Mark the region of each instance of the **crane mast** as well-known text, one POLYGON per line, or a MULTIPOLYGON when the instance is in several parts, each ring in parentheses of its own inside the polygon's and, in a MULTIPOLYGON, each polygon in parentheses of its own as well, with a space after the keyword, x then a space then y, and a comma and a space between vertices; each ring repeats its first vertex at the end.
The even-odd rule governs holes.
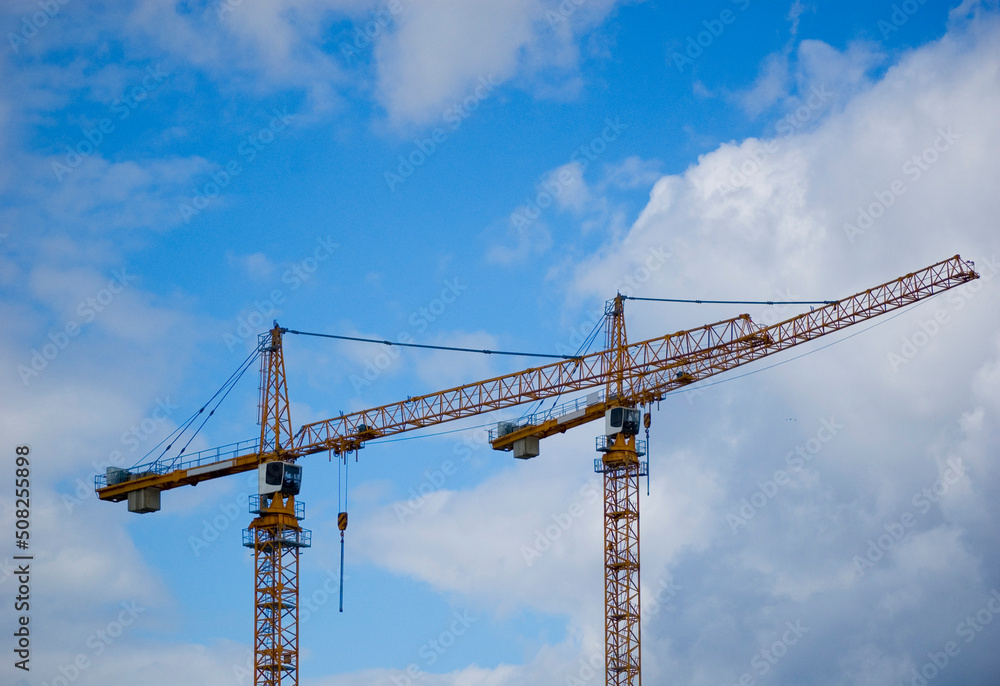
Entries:
POLYGON ((272 330, 260 336, 259 347, 261 354, 260 415, 260 454, 274 454, 277 459, 258 466, 259 479, 258 494, 250 497, 250 513, 257 515, 243 533, 243 545, 253 550, 255 570, 254 650, 255 686, 298 686, 299 558, 301 550, 311 546, 311 533, 298 523, 304 518, 304 504, 295 500, 301 486, 301 469, 286 450, 292 436, 282 343, 282 332, 276 321, 272 330))
MULTIPOLYGON (((283 329, 277 325, 261 336, 260 438, 189 455, 183 460, 158 460, 129 469, 111 468, 94 479, 99 499, 128 502, 129 511, 143 513, 160 510, 160 492, 251 470, 259 471, 259 495, 251 497, 251 512, 257 516, 244 533, 244 542, 255 554, 255 686, 295 686, 298 682, 298 568, 300 551, 311 544, 311 533, 300 526, 305 507, 295 500, 301 483, 300 458, 323 451, 345 456, 368 441, 578 391, 593 391, 587 396, 514 421, 501 421, 490 433, 491 446, 523 459, 539 456, 539 440, 603 418, 605 431, 598 437, 595 468, 604 478, 606 684, 617 686, 639 686, 641 678, 639 568, 639 478, 648 474, 645 442, 638 439, 641 410, 670 391, 906 306, 979 278, 972 265, 956 255, 926 268, 766 327, 758 326, 745 314, 713 324, 628 344, 622 293, 607 303, 605 350, 301 426, 292 434, 282 346, 283 329)), ((341 531, 346 527, 346 513, 340 513, 341 531)))
POLYGON ((639 684, 641 672, 640 633, 639 478, 648 474, 648 464, 640 462, 641 452, 636 439, 639 429, 639 412, 625 400, 630 389, 630 362, 624 314, 624 297, 620 293, 608 303, 606 318, 606 349, 612 352, 605 397, 613 401, 624 401, 624 405, 608 410, 604 435, 598 437, 598 449, 604 456, 595 461, 595 471, 603 474, 604 488, 605 645, 606 682, 609 686, 639 684))
POLYGON ((261 354, 261 376, 259 410, 261 432, 260 437, 260 453, 272 452, 280 457, 289 446, 292 436, 291 421, 282 344, 282 331, 275 321, 272 330, 261 335, 258 346, 261 354))

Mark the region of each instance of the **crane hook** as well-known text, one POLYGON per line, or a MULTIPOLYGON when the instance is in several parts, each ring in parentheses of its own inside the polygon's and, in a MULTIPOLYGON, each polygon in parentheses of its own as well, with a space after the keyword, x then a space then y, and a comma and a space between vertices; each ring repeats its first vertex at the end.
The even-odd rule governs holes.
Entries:
POLYGON ((651 424, 651 413, 648 411, 644 414, 643 421, 646 436, 647 466, 647 498, 650 494, 650 482, 649 465, 651 461, 649 454, 649 431, 651 424))
POLYGON ((346 511, 338 513, 338 525, 341 535, 341 549, 340 572, 339 607, 339 611, 343 613, 344 583, 344 552, 345 538, 344 533, 348 524, 348 514, 346 511))

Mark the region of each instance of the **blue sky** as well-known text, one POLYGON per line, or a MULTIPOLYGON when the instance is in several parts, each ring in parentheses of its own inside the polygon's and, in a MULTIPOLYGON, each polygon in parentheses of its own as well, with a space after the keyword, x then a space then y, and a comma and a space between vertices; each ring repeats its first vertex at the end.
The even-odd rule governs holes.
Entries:
MULTIPOLYGON (((1000 83, 1000 14, 995 2, 619 2, 615 0, 334 0, 86 3, 79 0, 10 0, 0 11, 0 286, 3 451, 28 443, 32 449, 33 655, 30 675, 2 661, 4 684, 247 684, 252 627, 252 560, 240 543, 253 483, 239 476, 164 493, 162 512, 139 517, 93 497, 91 478, 109 464, 131 466, 203 404, 239 365, 273 319, 292 329, 502 350, 573 353, 615 291, 666 298, 789 300, 840 298, 960 253, 983 273, 980 282, 922 304, 853 338, 847 331, 728 377, 666 397, 652 418, 650 496, 642 502, 643 666, 647 683, 716 686, 735 684, 994 684, 999 672, 997 519, 1000 317, 996 304, 1000 83), (787 485, 771 489, 778 471, 791 474, 787 485)), ((587 664, 603 654, 600 483, 592 471, 594 426, 545 440, 540 458, 522 463, 488 448, 483 417, 367 446, 351 469, 345 613, 336 612, 338 467, 318 454, 305 460, 304 502, 314 544, 303 556, 302 683, 312 686, 601 683, 587 664), (552 541, 543 532, 568 521, 552 541)), ((294 426, 534 365, 533 359, 380 348, 290 335, 284 344, 294 426)), ((798 308, 628 303, 631 341, 748 313, 771 324, 798 308)), ((252 438, 256 433, 256 375, 250 372, 191 446, 192 451, 252 438)), ((0 475, 2 531, 14 531, 13 466, 5 457, 0 475)), ((17 579, 0 569, 5 634, 17 579)))

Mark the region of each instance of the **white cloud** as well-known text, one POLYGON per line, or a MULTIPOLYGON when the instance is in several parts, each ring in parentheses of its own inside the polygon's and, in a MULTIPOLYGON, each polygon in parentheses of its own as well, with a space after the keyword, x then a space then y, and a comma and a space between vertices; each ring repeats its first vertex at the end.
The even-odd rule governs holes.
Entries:
POLYGON ((396 119, 422 121, 441 117, 442 111, 454 100, 461 100, 480 78, 506 80, 517 72, 519 51, 534 38, 534 23, 540 20, 541 5, 533 0, 516 0, 512 2, 489 1, 471 4, 454 0, 434 0, 430 2, 409 4, 396 33, 379 44, 377 52, 381 96, 391 116, 396 119))
MULTIPOLYGON (((563 4, 541 0, 485 0, 472 4, 458 0, 432 0, 408 5, 397 21, 398 27, 380 40, 376 48, 379 94, 391 121, 399 125, 428 122, 440 118, 445 109, 473 93, 479 79, 524 80, 530 89, 542 70, 555 68, 571 74, 578 59, 575 43, 580 33, 602 22, 620 2, 616 0, 589 2, 567 13, 563 4)), ((551 83, 539 78, 539 86, 552 90, 551 83)))
MULTIPOLYGON (((213 2, 194 12, 165 0, 142 0, 130 8, 90 9, 74 28, 47 31, 24 48, 32 54, 41 54, 67 42, 92 44, 108 33, 125 33, 139 53, 164 51, 176 60, 196 66, 228 87, 257 91, 300 89, 307 93, 311 113, 326 113, 338 107, 344 90, 376 94, 394 125, 404 128, 440 117, 447 107, 471 94, 479 79, 513 80, 539 94, 557 97, 580 86, 574 71, 579 58, 577 42, 586 32, 601 24, 623 0, 595 0, 579 5, 546 0, 486 1, 472 4, 449 0, 402 3, 398 12, 377 0, 297 0, 279 5, 244 2, 213 2), (354 20, 359 28, 377 27, 370 44, 354 45, 349 36, 342 47, 365 51, 360 64, 367 62, 369 49, 376 69, 374 76, 352 59, 351 71, 342 66, 340 51, 327 45, 330 29, 343 20, 354 20)), ((110 89, 122 80, 122 71, 110 68, 101 75, 110 89)))
MULTIPOLYGON (((166 58, 201 69, 213 80, 234 92, 304 91, 308 98, 303 117, 324 115, 340 107, 344 92, 373 94, 386 110, 389 122, 402 130, 440 119, 447 108, 475 95, 481 82, 490 83, 489 96, 497 84, 509 81, 541 97, 571 97, 582 85, 576 70, 579 59, 578 42, 627 0, 592 0, 581 4, 542 0, 485 0, 473 4, 452 0, 402 3, 398 12, 377 0, 297 0, 280 4, 220 1, 192 11, 167 0, 140 0, 131 6, 70 8, 77 15, 69 26, 57 21, 26 45, 22 52, 37 57, 69 45, 95 45, 112 36, 124 36, 134 58, 166 58), (354 63, 345 69, 338 50, 329 46, 331 28, 348 19, 359 27, 378 26, 371 43, 361 46, 374 63, 374 73, 354 63)), ((87 70, 88 98, 107 103, 133 81, 134 73, 117 65, 89 66, 86 57, 64 67, 35 69, 46 78, 38 79, 28 99, 66 102, 82 80, 70 78, 72 73, 87 70)), ((18 17, 17 8, 10 8, 10 17, 18 17)), ((345 45, 356 51, 348 36, 345 45)))
POLYGON ((226 255, 229 263, 237 266, 249 278, 256 281, 265 280, 272 276, 276 268, 274 264, 266 254, 261 252, 244 255, 226 255))
POLYGON ((578 214, 584 212, 592 201, 591 193, 583 176, 583 166, 578 162, 574 161, 556 168, 547 174, 541 185, 542 188, 557 188, 561 189, 555 194, 555 200, 560 209, 573 211, 578 214))
POLYGON ((374 3, 355 0, 299 0, 278 5, 247 2, 233 3, 209 3, 202 12, 185 13, 174 3, 161 0, 142 0, 127 15, 125 22, 131 35, 138 41, 150 41, 178 59, 199 67, 220 80, 240 88, 259 90, 302 88, 309 94, 312 107, 320 111, 327 111, 336 104, 335 89, 345 83, 345 75, 335 59, 321 49, 324 30, 336 19, 347 13, 355 13, 374 3))
POLYGON ((794 39, 798 34, 799 24, 802 15, 809 9, 812 9, 815 13, 815 7, 806 6, 801 0, 795 0, 790 9, 787 18, 792 24, 790 28, 790 34, 794 39))
POLYGON ((660 163, 655 160, 645 160, 638 156, 633 155, 628 157, 619 164, 610 166, 605 171, 605 183, 612 186, 625 189, 644 188, 650 188, 662 176, 659 171, 660 163))
MULTIPOLYGON (((585 177, 586 163, 572 161, 550 170, 542 175, 525 204, 520 205, 511 213, 505 237, 507 244, 492 245, 486 258, 491 262, 508 266, 536 255, 545 254, 554 242, 548 220, 567 214, 571 217, 574 231, 586 234, 601 231, 610 234, 619 234, 627 222, 627 213, 623 205, 614 197, 613 192, 651 186, 660 176, 657 161, 644 159, 633 155, 619 163, 605 165, 602 177, 590 184, 585 177)), ((557 266, 551 275, 562 270, 557 266)))
POLYGON ((971 19, 976 20, 988 15, 991 10, 995 11, 998 6, 997 0, 963 0, 960 4, 949 11, 949 24, 954 27, 963 25, 971 19))
POLYGON ((752 116, 756 116, 782 99, 786 96, 790 82, 789 66, 787 54, 774 53, 765 58, 760 73, 751 88, 741 96, 741 103, 744 109, 752 116))
POLYGON ((824 87, 837 93, 838 97, 842 99, 866 89, 871 85, 870 72, 885 62, 885 55, 877 45, 864 42, 851 42, 844 51, 839 51, 822 41, 810 40, 803 40, 798 47, 795 79, 796 79, 800 99, 804 99, 813 87, 824 87))
POLYGON ((871 86, 870 72, 884 62, 885 56, 877 45, 861 41, 850 42, 843 52, 822 41, 808 39, 800 42, 795 48, 790 44, 786 50, 770 54, 763 60, 759 74, 750 88, 738 94, 738 102, 750 116, 755 117, 777 106, 791 111, 808 102, 810 95, 818 89, 831 92, 837 101, 843 101, 871 86))

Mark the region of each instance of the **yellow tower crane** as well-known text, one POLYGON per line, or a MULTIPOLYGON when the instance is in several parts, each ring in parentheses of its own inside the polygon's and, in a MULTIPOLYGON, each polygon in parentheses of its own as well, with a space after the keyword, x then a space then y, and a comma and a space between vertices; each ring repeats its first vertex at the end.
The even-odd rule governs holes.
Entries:
MULTIPOLYGON (((102 501, 128 501, 129 512, 159 511, 161 491, 257 469, 259 494, 251 497, 251 512, 257 515, 244 534, 244 544, 255 551, 255 686, 296 686, 298 682, 298 553, 311 544, 310 532, 300 526, 305 510, 295 499, 301 485, 299 458, 328 450, 343 458, 369 441, 577 391, 592 391, 589 395, 517 421, 500 423, 489 433, 492 447, 525 459, 538 456, 540 439, 604 418, 605 430, 598 438, 595 468, 604 478, 606 683, 610 686, 639 686, 641 677, 639 570, 639 477, 647 474, 645 442, 637 439, 640 424, 650 425, 648 412, 643 422, 642 409, 675 389, 906 306, 978 278, 973 266, 957 256, 770 326, 759 326, 747 315, 631 344, 627 340, 624 313, 625 296, 618 294, 606 308, 607 346, 604 350, 302 426, 292 435, 282 345, 284 333, 299 333, 277 326, 261 336, 258 351, 261 358, 260 438, 189 455, 183 463, 159 460, 130 469, 111 468, 96 477, 96 491, 102 501)), ((346 512, 337 519, 341 532, 347 527, 346 512)))

